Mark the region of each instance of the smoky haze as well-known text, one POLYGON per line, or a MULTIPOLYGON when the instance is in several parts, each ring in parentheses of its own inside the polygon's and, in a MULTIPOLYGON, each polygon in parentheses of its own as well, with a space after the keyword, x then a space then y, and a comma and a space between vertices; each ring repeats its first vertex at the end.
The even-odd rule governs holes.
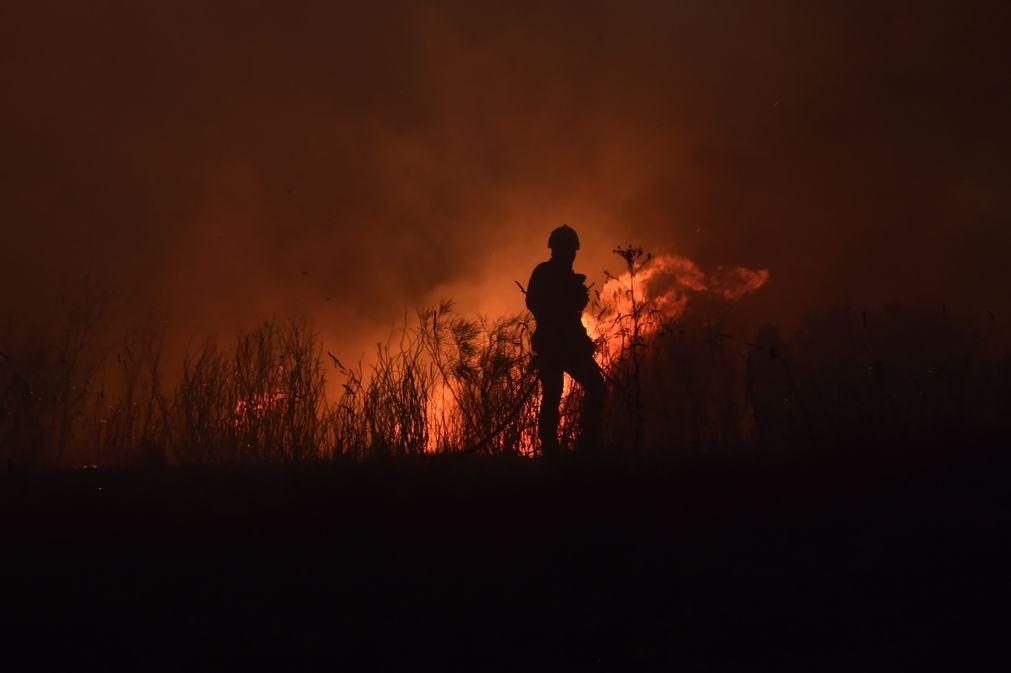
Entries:
POLYGON ((416 305, 456 296, 467 310, 495 313, 523 308, 516 285, 544 255, 547 232, 562 222, 575 226, 584 240, 578 267, 595 280, 617 265, 610 249, 629 242, 686 256, 708 269, 726 265, 770 269, 771 281, 740 306, 760 321, 788 322, 815 308, 834 304, 943 303, 1000 311, 1007 305, 1011 91, 1006 79, 1008 16, 999 4, 887 2, 859 10, 848 2, 510 3, 507 7, 462 3, 34 2, 7 2, 1 14, 4 162, 0 182, 2 304, 10 315, 44 315, 65 283, 87 276, 104 289, 124 320, 154 320, 180 336, 227 331, 271 316, 304 312, 338 348, 358 352, 416 305))

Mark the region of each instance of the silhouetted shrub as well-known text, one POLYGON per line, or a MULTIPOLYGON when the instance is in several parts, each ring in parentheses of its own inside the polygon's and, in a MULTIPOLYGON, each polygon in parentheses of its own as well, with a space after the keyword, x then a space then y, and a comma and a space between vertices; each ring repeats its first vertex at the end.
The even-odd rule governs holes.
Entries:
MULTIPOLYGON (((79 306, 69 305, 54 325, 16 337, 9 327, 0 340, 0 453, 10 466, 244 463, 396 457, 456 451, 531 455, 536 451, 537 387, 528 313, 491 320, 461 317, 450 302, 419 312, 414 323, 401 326, 398 339, 378 346, 372 363, 345 366, 305 321, 269 322, 237 336, 229 348, 210 340, 184 358, 179 374, 166 384, 162 343, 158 334, 136 333, 120 349, 98 348, 100 303, 86 297, 79 306), (327 373, 339 380, 338 398, 328 399, 327 373)), ((1011 437, 1011 361, 1007 331, 989 314, 977 320, 957 319, 942 311, 895 307, 872 311, 838 309, 812 316, 792 340, 767 325, 752 338, 730 335, 717 312, 698 300, 672 318, 643 295, 617 309, 598 295, 595 329, 609 392, 605 413, 605 451, 648 456, 753 450, 768 452, 835 450, 855 451, 1011 437)), ((578 432, 579 390, 568 386, 562 403, 561 444, 571 447, 578 432)), ((625 249, 630 272, 650 260, 635 249, 625 249)))

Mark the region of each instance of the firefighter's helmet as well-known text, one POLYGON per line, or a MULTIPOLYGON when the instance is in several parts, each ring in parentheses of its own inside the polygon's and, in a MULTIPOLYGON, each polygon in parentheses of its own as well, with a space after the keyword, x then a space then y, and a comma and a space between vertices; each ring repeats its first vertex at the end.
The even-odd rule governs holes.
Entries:
POLYGON ((548 241, 548 248, 553 249, 558 249, 579 250, 580 244, 578 236, 574 229, 565 224, 553 230, 550 235, 548 241))

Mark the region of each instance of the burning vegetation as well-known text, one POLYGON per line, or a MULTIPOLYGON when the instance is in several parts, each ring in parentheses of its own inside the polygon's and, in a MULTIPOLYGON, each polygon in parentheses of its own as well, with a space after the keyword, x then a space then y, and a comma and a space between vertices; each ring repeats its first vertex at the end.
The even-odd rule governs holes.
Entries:
POLYGON ((674 254, 653 255, 633 246, 613 250, 625 263, 626 269, 616 276, 605 271, 607 279, 602 289, 595 293, 596 301, 584 315, 583 322, 589 333, 598 341, 601 364, 608 361, 612 354, 619 355, 631 346, 628 336, 642 337, 652 334, 662 327, 677 321, 684 316, 692 300, 707 296, 732 303, 762 287, 770 277, 769 270, 753 270, 741 267, 717 269, 713 274, 706 274, 690 259, 674 254), (629 335, 628 329, 630 320, 634 335, 629 335))
MULTIPOLYGON (((538 399, 529 313, 484 320, 461 315, 446 301, 403 323, 395 340, 377 346, 372 362, 348 364, 327 349, 307 321, 269 322, 238 336, 229 348, 210 340, 184 359, 179 377, 167 378, 160 337, 139 338, 110 359, 93 343, 101 311, 91 304, 70 312, 54 337, 5 342, 0 370, 0 447, 9 465, 92 465, 242 463, 373 458, 457 452, 535 456, 538 399)), ((625 269, 609 276, 582 319, 597 344, 597 358, 608 384, 604 444, 608 452, 650 455, 738 450, 746 446, 793 449, 885 437, 920 437, 929 442, 949 431, 1006 432, 1011 389, 1006 335, 992 315, 983 326, 918 312, 837 312, 812 320, 807 330, 790 345, 771 327, 748 339, 734 337, 708 307, 733 302, 763 287, 769 271, 733 268, 704 272, 689 259, 675 255, 653 256, 631 246, 615 250, 625 269), (923 323, 910 350, 910 326, 923 323)), ((568 385, 562 403, 561 442, 571 447, 578 431, 579 390, 568 385)))

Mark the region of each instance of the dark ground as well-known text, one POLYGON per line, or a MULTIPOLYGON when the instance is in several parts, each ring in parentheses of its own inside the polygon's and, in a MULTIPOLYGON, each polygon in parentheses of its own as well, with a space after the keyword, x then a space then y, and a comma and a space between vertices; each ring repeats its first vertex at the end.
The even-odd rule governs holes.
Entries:
POLYGON ((581 463, 552 467, 525 460, 446 458, 426 462, 248 470, 77 471, 11 474, 0 479, 4 551, 3 631, 8 648, 31 644, 39 670, 244 668, 374 670, 964 671, 1008 670, 1009 611, 1004 579, 1009 558, 1008 458, 1003 451, 951 447, 902 457, 859 448, 852 456, 691 460, 637 467, 581 463), (47 666, 52 655, 75 660, 73 669, 47 666))

